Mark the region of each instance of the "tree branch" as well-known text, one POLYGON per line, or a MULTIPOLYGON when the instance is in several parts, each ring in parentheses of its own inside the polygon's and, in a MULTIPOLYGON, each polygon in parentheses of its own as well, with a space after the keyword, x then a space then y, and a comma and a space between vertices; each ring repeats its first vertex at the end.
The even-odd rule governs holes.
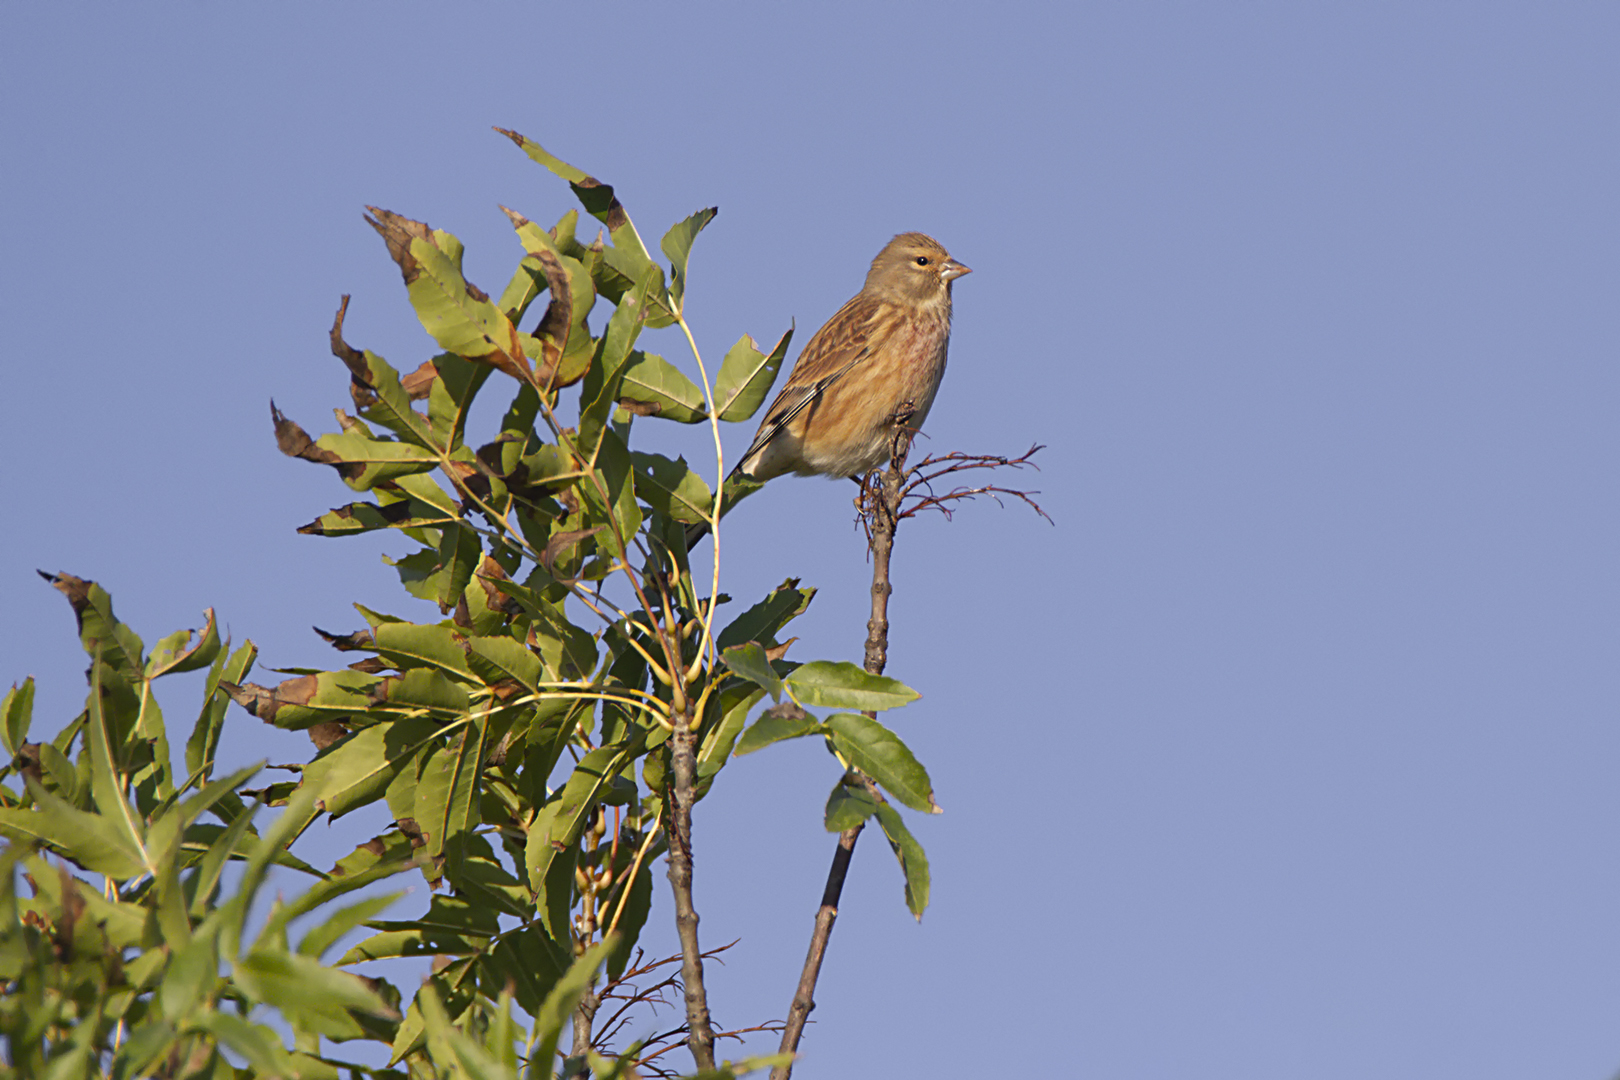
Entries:
POLYGON ((691 813, 695 799, 696 773, 694 721, 689 700, 676 718, 675 730, 671 738, 671 762, 674 778, 669 837, 668 874, 675 900, 677 929, 682 951, 682 980, 689 1034, 686 1040, 699 1071, 714 1070, 714 1040, 704 984, 703 958, 698 939, 699 918, 693 902, 692 882, 691 813))
MULTIPOLYGON (((873 568, 871 614, 865 646, 865 671, 881 675, 886 667, 889 623, 887 608, 892 589, 889 572, 895 534, 906 489, 906 457, 909 451, 912 431, 902 428, 895 438, 889 467, 878 478, 866 477, 862 482, 861 506, 867 526, 873 568)), ((841 833, 816 917, 806 960, 789 1012, 779 1051, 796 1054, 808 1017, 815 1007, 814 992, 836 918, 843 887, 855 845, 865 826, 864 820, 841 833)), ((792 1062, 773 1067, 770 1080, 788 1080, 792 1071, 792 1062)))

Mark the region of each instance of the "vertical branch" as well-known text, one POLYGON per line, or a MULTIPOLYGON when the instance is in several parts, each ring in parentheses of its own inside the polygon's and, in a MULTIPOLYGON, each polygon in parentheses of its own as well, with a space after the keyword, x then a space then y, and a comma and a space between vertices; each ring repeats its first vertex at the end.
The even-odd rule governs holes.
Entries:
POLYGON ((572 1041, 570 1059, 577 1059, 577 1064, 562 1080, 572 1080, 576 1077, 588 1077, 590 1072, 587 1062, 589 1053, 592 1048, 592 1032, 594 1019, 601 1005, 601 997, 595 992, 594 979, 592 986, 588 987, 573 1015, 572 1022, 572 1041))
MULTIPOLYGON (((905 463, 911 439, 911 431, 903 426, 895 438, 891 463, 874 485, 863 481, 862 501, 870 522, 869 542, 873 568, 871 615, 865 647, 864 669, 871 674, 882 674, 886 666, 889 622, 887 608, 892 589, 890 582, 890 561, 904 493, 905 463)), ((841 833, 816 917, 807 957, 790 1008, 779 1049, 781 1053, 795 1054, 810 1013, 815 1007, 814 992, 836 918, 842 890, 855 845, 866 824, 862 821, 841 833)), ((792 1061, 773 1067, 770 1080, 790 1080, 792 1061)))
POLYGON ((675 900, 677 929, 682 951, 682 977, 689 1033, 687 1042, 699 1071, 712 1070, 714 1066, 713 1044, 714 1038, 707 1004, 702 957, 698 941, 698 915, 693 904, 692 879, 691 816, 696 787, 695 724, 690 705, 677 682, 675 689, 680 710, 673 715, 674 729, 671 739, 671 761, 674 782, 669 831, 668 874, 675 900))

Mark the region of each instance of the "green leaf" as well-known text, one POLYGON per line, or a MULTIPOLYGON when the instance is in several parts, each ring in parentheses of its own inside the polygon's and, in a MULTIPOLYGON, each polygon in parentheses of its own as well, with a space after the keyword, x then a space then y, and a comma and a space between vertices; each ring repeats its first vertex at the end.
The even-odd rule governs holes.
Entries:
POLYGON ((140 638, 114 617, 110 595, 95 582, 65 574, 52 575, 41 571, 40 575, 68 598, 78 621, 81 643, 88 655, 95 656, 99 653, 102 661, 117 670, 133 674, 139 671, 143 646, 140 638))
POLYGON ((428 417, 441 446, 448 451, 453 451, 463 443, 466 422, 474 400, 491 373, 491 368, 451 353, 441 353, 430 361, 438 375, 430 385, 428 397, 428 417))
POLYGON ((631 456, 618 434, 611 430, 604 430, 601 435, 596 470, 591 481, 581 485, 580 490, 593 512, 590 519, 593 523, 600 522, 605 526, 599 537, 618 558, 626 558, 642 520, 641 510, 636 501, 631 456))
POLYGON ((652 267, 633 290, 621 297, 603 336, 600 346, 582 385, 579 428, 576 444, 583 455, 590 456, 597 445, 600 433, 619 400, 623 373, 630 361, 633 345, 647 321, 648 298, 657 283, 657 267, 652 267))
POLYGON ((774 382, 793 334, 791 328, 778 342, 769 355, 761 354, 751 336, 746 335, 728 351, 714 383, 714 397, 716 412, 720 419, 735 422, 750 419, 763 403, 774 382))
POLYGON ((400 770, 412 765, 419 751, 438 736, 440 725, 427 718, 401 718, 367 726, 324 748, 303 770, 303 784, 317 794, 319 807, 329 813, 334 820, 381 798, 400 770))
POLYGON ((672 270, 670 293, 674 308, 678 311, 682 307, 691 248, 698 234, 718 213, 718 208, 712 207, 698 211, 672 227, 663 238, 660 245, 662 251, 671 260, 672 270))
POLYGON ((932 786, 926 771, 900 739, 876 720, 862 714, 839 713, 828 717, 825 723, 830 732, 834 746, 850 763, 860 768, 908 807, 931 814, 941 812, 933 797, 932 786))
POLYGON ((453 895, 436 895, 431 898, 428 911, 417 919, 373 921, 366 925, 380 932, 351 947, 335 965, 341 967, 378 959, 440 955, 465 956, 483 953, 500 931, 496 912, 483 905, 453 895))
POLYGON ((547 995, 535 1018, 531 1043, 539 1043, 529 1061, 541 1064, 542 1075, 549 1074, 563 1026, 571 1016, 599 971, 618 945, 616 935, 609 935, 602 941, 585 951, 547 995))
POLYGON ((102 691, 104 668, 98 656, 92 666, 86 735, 91 763, 91 790, 102 819, 121 834, 121 845, 127 851, 138 852, 144 869, 155 874, 158 868, 151 864, 146 851, 144 830, 140 819, 125 798, 122 790, 123 778, 119 773, 104 712, 102 691))
POLYGON ((751 709, 765 694, 764 688, 755 685, 727 686, 712 698, 708 711, 719 715, 704 736, 697 757, 699 779, 711 778, 724 766, 729 757, 751 709))
POLYGON ((433 753, 423 761, 418 779, 415 816, 425 842, 424 850, 430 858, 444 857, 446 870, 453 884, 460 884, 466 834, 482 822, 477 797, 484 761, 490 751, 491 716, 485 715, 475 720, 452 739, 449 746, 433 753))
POLYGON ((304 893, 282 908, 280 914, 283 924, 311 911, 335 898, 357 890, 379 880, 411 869, 417 865, 411 840, 398 831, 392 831, 359 846, 351 853, 338 861, 330 875, 309 887, 304 893))
POLYGON ((591 811, 602 792, 636 755, 644 744, 638 736, 623 744, 600 747, 587 753, 580 761, 559 793, 540 812, 528 833, 525 861, 531 887, 538 895, 545 889, 547 872, 558 853, 569 848, 580 838, 591 811))
MULTIPOLYGON (((657 852, 650 852, 638 869, 635 877, 629 884, 622 914, 615 928, 619 946, 611 955, 607 963, 607 972, 610 980, 617 980, 626 969, 642 930, 650 913, 653 891, 652 862, 657 852)), ((616 880, 622 880, 634 860, 635 850, 632 844, 622 844, 619 857, 615 864, 616 880)), ((615 896, 614 902, 615 908, 619 902, 615 896)), ((603 915, 604 924, 609 916, 603 915)))
POLYGON ((190 643, 196 631, 182 630, 162 640, 156 645, 147 661, 145 673, 148 679, 167 674, 195 670, 212 664, 221 647, 213 608, 208 608, 205 613, 206 625, 194 644, 190 643))
POLYGON ((279 1038, 272 1030, 262 1025, 249 1022, 233 1012, 221 1011, 199 1011, 192 1017, 190 1030, 205 1032, 246 1061, 256 1077, 288 1077, 297 1075, 296 1067, 279 1038))
POLYGON ((659 356, 635 351, 623 372, 618 401, 639 415, 651 415, 687 424, 699 423, 707 419, 707 407, 702 390, 677 368, 659 356))
POLYGON ((276 1007, 294 1026, 335 1038, 359 1038, 365 1034, 348 1010, 391 1018, 398 1016, 356 976, 330 968, 311 957, 286 952, 260 949, 253 951, 233 965, 234 982, 249 998, 276 1007))
POLYGON ((26 741, 31 722, 33 704, 35 696, 35 679, 30 676, 19 686, 14 684, 0 705, 0 732, 8 757, 14 758, 26 741))
POLYGON ((357 502, 334 509, 296 530, 301 534, 333 537, 355 535, 387 529, 437 528, 459 521, 457 517, 413 497, 381 504, 357 502))
POLYGON ((211 994, 219 977, 218 935, 216 926, 213 931, 195 934, 189 943, 172 954, 159 987, 159 998, 164 1014, 177 1024, 185 1022, 197 1004, 211 994))
POLYGON ((379 484, 412 474, 430 471, 438 465, 436 452, 405 442, 372 438, 356 433, 327 433, 314 441, 315 460, 334 466, 350 489, 367 491, 379 484))
POLYGON ((493 685, 505 679, 513 679, 529 691, 534 692, 542 674, 541 659, 532 651, 511 637, 495 635, 471 637, 467 639, 468 650, 467 661, 473 672, 488 685, 493 685))
POLYGON ((887 805, 879 805, 876 810, 876 816, 901 866, 905 882, 905 897, 908 908, 919 921, 929 902, 930 880, 928 861, 922 848, 906 827, 898 811, 887 805))
POLYGON ((373 704, 369 693, 381 680, 376 676, 352 670, 341 670, 295 677, 270 688, 249 683, 239 685, 222 679, 219 684, 236 703, 261 720, 287 730, 302 730, 327 721, 342 721, 356 714, 365 714, 373 704))
POLYGON ((772 695, 773 700, 780 701, 783 693, 783 682, 773 669, 764 648, 755 641, 725 649, 720 656, 724 664, 737 675, 762 687, 772 695))
POLYGON ((799 578, 788 578, 764 599, 739 615, 717 635, 716 644, 722 650, 749 642, 757 642, 767 647, 778 646, 777 636, 784 625, 805 611, 816 594, 816 588, 799 588, 799 578))
POLYGON ((849 662, 815 661, 801 665, 786 678, 788 688, 796 700, 804 705, 877 711, 902 706, 920 698, 920 694, 896 680, 869 673, 849 662))
POLYGON ((431 984, 424 984, 416 1002, 422 1011, 431 1057, 436 1066, 448 1068, 454 1062, 454 1075, 465 1080, 517 1080, 515 1072, 506 1070, 476 1042, 454 1027, 431 984))
POLYGON ((368 898, 340 909, 304 935, 298 947, 298 953, 321 961, 326 954, 342 937, 396 902, 407 894, 401 891, 368 898))
POLYGON ((30 779, 28 787, 35 800, 35 810, 0 809, 0 832, 15 840, 41 842, 60 852, 87 870, 124 882, 145 872, 146 862, 141 844, 132 839, 125 824, 108 817, 78 810, 30 779))
POLYGON ((824 825, 828 832, 841 833, 864 821, 876 812, 879 804, 864 787, 857 783, 849 783, 847 775, 832 788, 824 813, 824 825))
POLYGON ((635 473, 635 490, 637 495, 655 511, 684 524, 693 524, 703 519, 713 508, 713 493, 703 479, 681 458, 673 460, 658 454, 632 452, 631 457, 635 473))
POLYGON ((462 635, 452 627, 441 625, 424 625, 400 622, 389 622, 376 625, 373 630, 375 645, 379 655, 392 665, 404 670, 415 668, 437 669, 450 676, 470 682, 478 681, 468 664, 462 635))
POLYGON ((457 524, 443 529, 439 551, 439 565, 443 570, 436 599, 442 612, 448 612, 455 607, 463 592, 471 581, 483 553, 480 537, 474 530, 464 525, 457 524))
POLYGON ((788 705, 767 711, 751 726, 746 730, 738 741, 735 752, 739 756, 751 753, 773 743, 814 734, 827 734, 829 729, 814 717, 788 705))
MULTIPOLYGON (((592 357, 593 345, 586 319, 595 302, 596 291, 590 272, 581 262, 565 253, 552 236, 519 214, 503 206, 530 258, 537 265, 552 296, 545 313, 533 336, 520 335, 528 353, 536 362, 534 385, 548 389, 570 386, 584 375, 592 357)), ((565 222, 571 238, 572 224, 566 216, 557 226, 559 238, 565 222)), ((517 430, 527 430, 530 425, 524 424, 517 430)))
POLYGON ((231 697, 221 689, 222 681, 238 685, 246 678, 257 656, 257 648, 250 640, 227 657, 222 649, 211 666, 204 689, 204 703, 186 746, 186 765, 188 772, 200 772, 205 780, 211 776, 218 742, 231 697))
POLYGON ((448 352, 491 365, 526 383, 532 376, 512 322, 482 291, 466 282, 462 270, 463 245, 453 235, 376 207, 367 207, 373 216, 367 220, 386 241, 389 251, 401 270, 412 305, 425 330, 448 352))

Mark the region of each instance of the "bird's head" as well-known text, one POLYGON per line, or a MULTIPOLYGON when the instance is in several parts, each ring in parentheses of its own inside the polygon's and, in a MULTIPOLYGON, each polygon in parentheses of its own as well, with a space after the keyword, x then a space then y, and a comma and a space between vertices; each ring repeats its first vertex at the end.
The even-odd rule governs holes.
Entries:
POLYGON ((911 232, 895 236, 875 258, 867 277, 864 292, 878 294, 890 299, 917 304, 929 304, 949 300, 951 281, 970 272, 970 268, 952 259, 942 245, 926 234, 911 232))

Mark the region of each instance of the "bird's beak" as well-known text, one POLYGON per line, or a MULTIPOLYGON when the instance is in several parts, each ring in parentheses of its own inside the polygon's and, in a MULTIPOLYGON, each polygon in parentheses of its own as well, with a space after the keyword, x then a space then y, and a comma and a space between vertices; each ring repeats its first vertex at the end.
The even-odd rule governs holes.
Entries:
POLYGON ((942 278, 946 283, 972 272, 971 268, 952 259, 947 261, 942 272, 942 278))

